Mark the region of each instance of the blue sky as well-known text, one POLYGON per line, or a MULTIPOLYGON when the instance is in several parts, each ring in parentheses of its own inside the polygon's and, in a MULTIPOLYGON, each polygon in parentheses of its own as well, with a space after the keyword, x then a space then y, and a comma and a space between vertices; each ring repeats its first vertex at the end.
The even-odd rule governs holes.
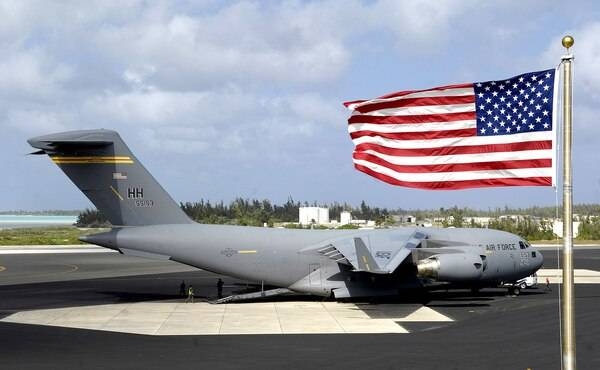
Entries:
POLYGON ((511 1, 495 2, 473 1, 188 1, 107 1, 96 4, 78 1, 46 2, 0 1, 0 134, 3 140, 0 191, 0 210, 81 209, 91 204, 47 158, 28 155, 27 138, 59 131, 102 127, 118 130, 133 151, 177 201, 229 201, 236 197, 268 199, 281 204, 290 196, 301 201, 361 203, 394 208, 437 208, 457 205, 481 209, 555 204, 554 188, 505 188, 434 192, 390 186, 355 170, 351 163, 352 144, 347 133, 345 101, 379 96, 393 91, 433 87, 446 84, 497 79, 556 66, 564 52, 559 41, 567 33, 575 36, 574 139, 573 166, 575 203, 600 203, 599 137, 600 95, 600 5, 592 1, 511 1))

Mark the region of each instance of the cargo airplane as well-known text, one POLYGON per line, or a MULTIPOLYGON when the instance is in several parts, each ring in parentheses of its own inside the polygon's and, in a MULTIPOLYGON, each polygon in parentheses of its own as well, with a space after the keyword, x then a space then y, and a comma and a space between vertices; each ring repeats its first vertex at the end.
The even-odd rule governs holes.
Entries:
MULTIPOLYGON (((59 133, 31 138, 28 143, 39 150, 33 154, 47 154, 113 225, 111 231, 80 237, 83 241, 116 250, 123 254, 175 261, 209 271, 263 284, 275 288, 260 292, 260 296, 294 292, 322 296, 331 296, 337 299, 395 295, 407 288, 440 286, 478 288, 514 282, 533 273, 542 266, 543 256, 520 237, 507 232, 489 229, 435 228, 413 227, 367 230, 304 230, 199 224, 189 218, 132 153, 116 131, 100 129, 59 133)), ((512 285, 509 289, 518 294, 518 286, 512 285)), ((241 299, 256 297, 251 295, 236 297, 241 299)))

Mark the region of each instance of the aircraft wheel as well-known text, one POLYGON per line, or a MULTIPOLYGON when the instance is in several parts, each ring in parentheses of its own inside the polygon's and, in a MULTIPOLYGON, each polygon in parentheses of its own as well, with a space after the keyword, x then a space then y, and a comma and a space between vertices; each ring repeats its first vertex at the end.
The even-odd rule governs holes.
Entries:
POLYGON ((520 289, 517 285, 517 287, 514 287, 512 290, 512 294, 516 296, 518 296, 520 293, 520 289))

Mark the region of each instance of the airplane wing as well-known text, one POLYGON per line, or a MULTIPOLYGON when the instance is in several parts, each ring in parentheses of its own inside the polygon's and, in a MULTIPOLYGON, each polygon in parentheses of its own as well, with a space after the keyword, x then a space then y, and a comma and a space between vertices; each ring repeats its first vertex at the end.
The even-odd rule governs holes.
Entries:
POLYGON ((376 240, 371 241, 369 235, 359 235, 330 241, 324 245, 312 246, 301 251, 301 253, 305 253, 316 252, 335 261, 352 267, 353 271, 360 272, 367 272, 377 274, 392 274, 397 268, 427 236, 424 232, 414 231, 407 239, 401 240, 376 240))

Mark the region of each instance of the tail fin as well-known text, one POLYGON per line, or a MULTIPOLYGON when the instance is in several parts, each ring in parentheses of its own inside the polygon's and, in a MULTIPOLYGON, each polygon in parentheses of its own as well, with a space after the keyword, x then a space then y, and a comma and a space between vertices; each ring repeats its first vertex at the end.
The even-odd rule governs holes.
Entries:
POLYGON ((164 224, 180 224, 192 222, 176 203, 144 167, 131 152, 116 131, 102 130, 73 131, 54 134, 28 139, 30 145, 40 150, 33 154, 47 154, 65 173, 99 210, 103 212, 114 226, 134 226, 164 224))

